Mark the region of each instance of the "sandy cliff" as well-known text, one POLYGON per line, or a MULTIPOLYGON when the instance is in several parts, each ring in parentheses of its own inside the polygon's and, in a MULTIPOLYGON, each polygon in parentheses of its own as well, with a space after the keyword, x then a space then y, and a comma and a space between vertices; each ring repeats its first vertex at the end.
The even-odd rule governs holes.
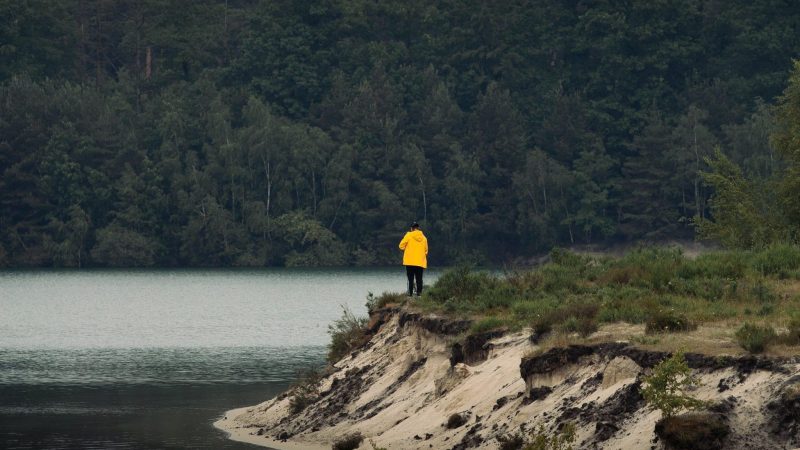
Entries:
MULTIPOLYGON (((541 425, 552 433, 570 421, 577 426, 576 448, 619 449, 665 448, 666 444, 653 432, 661 413, 646 406, 639 391, 642 375, 668 355, 639 349, 625 343, 607 343, 559 348, 539 353, 526 332, 503 334, 497 332, 463 338, 470 323, 396 310, 383 310, 372 316, 372 338, 365 346, 337 363, 334 370, 316 385, 314 402, 297 414, 290 413, 291 392, 255 406, 230 411, 215 425, 231 434, 231 438, 282 449, 330 449, 332 441, 356 430, 367 438, 360 448, 371 448, 370 438, 380 447, 392 449, 442 449, 497 448, 515 434, 527 438, 541 425), (466 419, 460 427, 448 428, 446 422, 455 413, 466 419)), ((731 431, 726 435, 712 436, 697 448, 776 449, 800 447, 800 365, 796 360, 747 357, 709 357, 688 353, 687 360, 700 381, 691 395, 710 402, 712 411, 700 420, 717 420, 731 431)))

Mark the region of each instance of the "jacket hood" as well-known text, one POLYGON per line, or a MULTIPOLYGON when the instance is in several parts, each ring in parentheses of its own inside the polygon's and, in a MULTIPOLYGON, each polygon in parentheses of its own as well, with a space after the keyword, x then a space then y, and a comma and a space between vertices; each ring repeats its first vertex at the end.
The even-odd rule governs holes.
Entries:
POLYGON ((426 238, 421 230, 415 230, 410 232, 409 231, 409 236, 416 240, 416 241, 421 242, 426 238))

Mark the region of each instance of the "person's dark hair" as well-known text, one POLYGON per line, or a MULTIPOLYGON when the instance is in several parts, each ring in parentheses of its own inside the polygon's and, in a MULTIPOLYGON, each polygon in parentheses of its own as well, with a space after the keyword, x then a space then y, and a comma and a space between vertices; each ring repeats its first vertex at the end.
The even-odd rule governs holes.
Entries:
POLYGON ((414 229, 418 229, 420 227, 419 224, 420 223, 414 222, 411 224, 411 228, 414 229))

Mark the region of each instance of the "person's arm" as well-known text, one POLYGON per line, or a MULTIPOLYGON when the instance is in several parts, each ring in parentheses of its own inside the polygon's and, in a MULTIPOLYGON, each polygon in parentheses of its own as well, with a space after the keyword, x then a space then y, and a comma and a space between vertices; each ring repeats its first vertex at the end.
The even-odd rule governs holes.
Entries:
POLYGON ((429 254, 428 253, 428 243, 427 238, 425 238, 424 243, 425 255, 429 254))
POLYGON ((408 233, 406 233, 401 241, 399 245, 399 249, 404 251, 408 243, 408 233))

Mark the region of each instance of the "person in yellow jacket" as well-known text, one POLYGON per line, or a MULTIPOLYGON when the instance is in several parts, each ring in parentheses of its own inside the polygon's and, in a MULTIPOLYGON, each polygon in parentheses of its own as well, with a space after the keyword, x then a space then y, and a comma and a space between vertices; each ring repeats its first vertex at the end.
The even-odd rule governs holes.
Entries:
POLYGON ((408 280, 408 296, 415 295, 414 288, 416 280, 416 296, 421 295, 423 286, 423 271, 427 268, 428 240, 419 228, 419 224, 415 221, 411 226, 410 231, 406 233, 399 245, 399 249, 404 251, 403 260, 403 265, 405 266, 408 280))

